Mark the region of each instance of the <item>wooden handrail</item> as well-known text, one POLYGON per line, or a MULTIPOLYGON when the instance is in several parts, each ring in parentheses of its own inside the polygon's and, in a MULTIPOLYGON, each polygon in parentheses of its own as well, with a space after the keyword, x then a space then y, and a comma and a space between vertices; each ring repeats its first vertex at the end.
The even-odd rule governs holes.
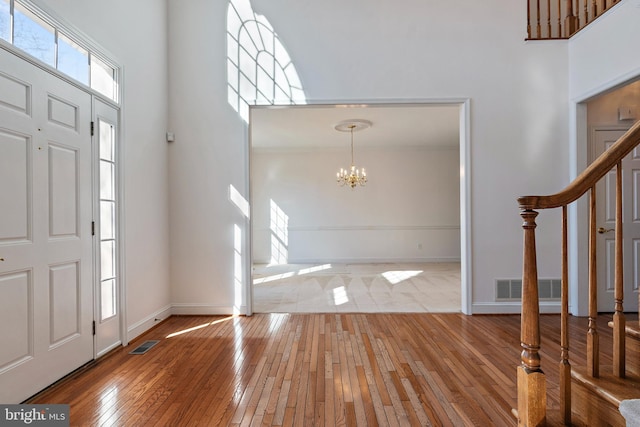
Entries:
POLYGON ((530 210, 555 208, 567 205, 577 200, 590 189, 614 167, 623 158, 637 146, 640 142, 640 120, 632 127, 601 156, 587 167, 577 178, 562 191, 553 195, 543 196, 524 196, 517 199, 521 210, 530 210))
POLYGON ((589 302, 586 369, 591 377, 599 377, 599 339, 596 322, 597 318, 596 223, 596 183, 616 167, 615 286, 613 371, 615 375, 621 378, 625 376, 625 320, 623 307, 622 198, 622 160, 635 148, 640 145, 640 120, 592 163, 571 183, 561 192, 546 196, 525 196, 518 199, 523 220, 524 242, 522 287, 521 350, 521 364, 518 370, 518 420, 520 426, 537 426, 546 424, 546 382, 540 360, 540 319, 535 236, 537 210, 562 207, 562 271, 561 324, 560 395, 560 407, 564 423, 571 425, 571 365, 569 361, 569 337, 567 328, 568 302, 567 207, 589 191, 589 302))

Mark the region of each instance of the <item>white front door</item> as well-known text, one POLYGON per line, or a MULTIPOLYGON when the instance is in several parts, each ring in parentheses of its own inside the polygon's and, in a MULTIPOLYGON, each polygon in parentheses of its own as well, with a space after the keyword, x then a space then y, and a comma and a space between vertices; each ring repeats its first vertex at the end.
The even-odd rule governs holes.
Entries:
POLYGON ((95 167, 98 192, 97 202, 95 208, 96 214, 96 252, 97 256, 96 269, 96 303, 95 307, 96 319, 96 358, 102 355, 122 344, 121 335, 122 315, 120 293, 118 215, 119 207, 117 173, 118 143, 118 110, 96 98, 94 105, 94 136, 96 143, 96 162, 95 167))
POLYGON ((91 138, 90 134, 91 96, 54 76, 0 48, 0 343, 0 403, 20 402, 92 359, 94 355, 93 333, 92 236, 91 138))
MULTIPOLYGON (((637 148, 622 161, 623 197, 623 249, 624 255, 623 264, 624 300, 623 307, 625 312, 638 312, 638 283, 640 276, 640 150, 637 148)), ((599 231, 597 235, 598 312, 613 312, 615 307, 614 285, 615 281, 615 234, 616 204, 616 169, 614 168, 597 186, 597 227, 599 231)), ((623 129, 595 129, 593 143, 593 158, 595 159, 620 138, 627 131, 623 129)))

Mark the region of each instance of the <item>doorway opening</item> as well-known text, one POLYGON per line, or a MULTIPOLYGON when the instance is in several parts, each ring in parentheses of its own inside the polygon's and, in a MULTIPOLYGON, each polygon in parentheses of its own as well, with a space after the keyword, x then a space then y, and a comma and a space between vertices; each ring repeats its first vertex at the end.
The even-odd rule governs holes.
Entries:
MULTIPOLYGON (((640 81, 635 81, 591 99, 586 103, 589 153, 589 164, 593 161, 621 137, 637 120, 636 105, 640 105, 640 81)), ((640 233, 638 229, 637 213, 640 206, 640 191, 636 182, 640 169, 640 151, 635 149, 622 161, 623 219, 623 246, 624 260, 623 264, 624 288, 624 312, 638 312, 638 283, 637 278, 640 243, 640 233)), ((615 180, 616 172, 614 168, 605 179, 600 181, 597 186, 597 222, 599 229, 597 237, 598 312, 614 312, 615 252, 615 180)))
POLYGON ((469 101, 460 99, 417 103, 283 106, 255 106, 250 110, 249 171, 251 216, 250 259, 247 300, 249 312, 285 311, 289 312, 376 311, 396 312, 459 311, 470 314, 469 186, 468 135, 469 101), (349 137, 334 130, 336 123, 355 119, 369 120, 372 128, 355 136, 355 149, 359 165, 366 168, 369 181, 364 188, 339 188, 335 175, 349 160, 349 137), (424 288, 426 301, 430 292, 432 302, 429 307, 416 301, 424 288), (272 305, 279 298, 283 304, 272 305))
MULTIPOLYGON (((628 129, 638 119, 625 116, 623 109, 627 106, 640 105, 640 80, 636 79, 612 83, 610 88, 589 96, 576 104, 575 166, 577 171, 585 169, 597 156, 628 129)), ((570 263, 571 291, 570 309, 573 315, 584 316, 588 315, 588 292, 586 288, 581 289, 577 283, 588 283, 588 198, 582 197, 571 209, 570 225, 573 229, 570 253, 574 254, 570 263)), ((597 235, 598 312, 613 312, 613 305, 609 308, 612 292, 612 283, 613 270, 607 266, 613 254, 608 250, 612 248, 613 236, 606 232, 610 227, 605 225, 610 223, 606 211, 606 205, 616 201, 608 199, 606 187, 615 188, 615 169, 610 175, 599 183, 597 189, 599 210, 596 220, 604 232, 597 235)), ((626 283, 624 310, 628 312, 636 312, 638 301, 637 280, 633 279, 638 271, 636 251, 635 234, 630 228, 634 224, 624 225, 624 235, 630 250, 624 249, 625 279, 626 283)), ((636 149, 623 161, 623 189, 633 190, 630 182, 624 185, 625 175, 630 178, 636 174, 633 164, 635 158, 640 158, 636 149)), ((628 191, 623 200, 624 216, 628 217, 635 197, 632 191, 628 191)))

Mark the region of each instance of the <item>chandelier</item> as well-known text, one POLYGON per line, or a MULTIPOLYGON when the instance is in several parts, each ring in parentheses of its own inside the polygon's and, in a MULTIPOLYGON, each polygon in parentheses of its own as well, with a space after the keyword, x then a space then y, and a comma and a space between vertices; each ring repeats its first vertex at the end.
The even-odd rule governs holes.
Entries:
POLYGON ((364 168, 360 169, 356 168, 354 161, 354 152, 353 133, 370 127, 372 123, 366 120, 349 120, 341 122, 335 126, 335 129, 342 132, 350 132, 351 146, 351 164, 349 169, 341 168, 339 172, 336 173, 336 181, 341 186, 348 186, 353 189, 358 185, 363 186, 366 184, 367 180, 366 172, 364 168))

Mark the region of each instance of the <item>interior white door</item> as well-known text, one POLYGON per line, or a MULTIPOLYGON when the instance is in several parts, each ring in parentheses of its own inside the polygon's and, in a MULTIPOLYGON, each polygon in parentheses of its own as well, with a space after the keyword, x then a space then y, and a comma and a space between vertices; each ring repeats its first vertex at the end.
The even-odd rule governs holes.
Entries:
POLYGON ((18 403, 72 371, 93 359, 93 338, 92 237, 91 138, 90 134, 91 96, 58 78, 0 48, 0 260, 0 383, 0 403, 18 403))
MULTIPOLYGON (((624 257, 623 262, 624 302, 623 307, 625 312, 638 312, 638 282, 640 278, 640 152, 637 148, 622 161, 623 199, 623 247, 624 257)), ((597 240, 598 309, 601 312, 613 312, 615 307, 614 285, 615 281, 615 234, 616 204, 616 172, 615 167, 597 186, 596 198, 597 202, 597 226, 599 230, 597 240)), ((610 130, 597 128, 594 132, 593 147, 594 160, 620 138, 627 131, 623 129, 610 130)))
POLYGON ((112 106, 96 99, 94 103, 94 120, 95 126, 94 137, 96 141, 96 162, 95 166, 98 194, 95 210, 99 213, 95 216, 97 225, 95 242, 98 261, 96 265, 96 304, 95 308, 96 318, 96 334, 95 338, 96 352, 97 358, 122 344, 121 334, 122 317, 120 291, 119 256, 119 231, 118 216, 119 206, 117 174, 118 142, 118 110, 112 106))

